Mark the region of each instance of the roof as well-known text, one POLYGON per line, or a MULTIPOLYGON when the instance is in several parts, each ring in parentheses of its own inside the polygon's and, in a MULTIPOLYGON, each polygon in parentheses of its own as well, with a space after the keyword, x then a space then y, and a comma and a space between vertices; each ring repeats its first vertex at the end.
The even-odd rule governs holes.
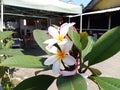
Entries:
POLYGON ((88 11, 92 9, 94 5, 95 5, 101 0, 91 0, 89 4, 83 9, 83 13, 84 12, 88 11))
POLYGON ((117 8, 114 8, 102 10, 90 12, 88 12, 76 15, 72 15, 70 17, 70 15, 66 17, 68 17, 72 18, 73 17, 77 17, 83 15, 81 16, 90 15, 97 14, 106 13, 118 11, 120 11, 120 7, 115 7, 117 8))
POLYGON ((3 0, 3 3, 5 10, 4 14, 7 15, 15 15, 22 16, 26 15, 27 16, 44 17, 55 17, 69 15, 81 14, 82 10, 81 6, 77 6, 77 5, 70 4, 57 0, 51 0, 53 1, 49 0, 3 0))
POLYGON ((120 0, 91 0, 91 2, 84 8, 83 12, 88 12, 95 11, 108 9, 113 8, 119 7, 120 5, 120 0))
POLYGON ((114 8, 108 9, 96 11, 84 13, 81 15, 89 15, 102 13, 112 12, 119 11, 120 9, 120 7, 118 7, 114 8))

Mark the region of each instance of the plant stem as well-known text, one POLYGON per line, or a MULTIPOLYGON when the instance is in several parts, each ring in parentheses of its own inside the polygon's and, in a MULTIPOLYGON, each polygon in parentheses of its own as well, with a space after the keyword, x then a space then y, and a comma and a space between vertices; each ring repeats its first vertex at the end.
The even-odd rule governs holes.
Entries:
POLYGON ((84 73, 85 73, 89 67, 90 66, 86 66, 86 68, 81 72, 84 73))
POLYGON ((61 61, 65 69, 67 68, 62 60, 61 61))
POLYGON ((81 72, 83 67, 82 58, 81 57, 81 53, 79 53, 80 65, 79 72, 81 72))

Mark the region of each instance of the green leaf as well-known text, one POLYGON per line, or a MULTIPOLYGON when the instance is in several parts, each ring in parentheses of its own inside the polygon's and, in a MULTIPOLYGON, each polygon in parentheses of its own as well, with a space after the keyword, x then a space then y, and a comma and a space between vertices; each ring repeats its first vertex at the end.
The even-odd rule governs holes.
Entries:
POLYGON ((53 24, 52 26, 57 29, 60 27, 58 26, 53 24))
POLYGON ((23 49, 9 49, 5 48, 7 49, 0 49, 0 54, 11 55, 23 55, 22 50, 23 49))
POLYGON ((80 33, 80 41, 82 45, 82 49, 85 49, 87 45, 88 41, 88 36, 87 32, 84 32, 80 33))
POLYGON ((47 90, 48 88, 52 83, 55 79, 55 77, 47 75, 41 75, 33 77, 27 79, 23 81, 14 88, 14 90, 47 90))
POLYGON ((13 40, 9 40, 5 46, 5 48, 9 48, 7 49, 11 48, 12 44, 13 44, 13 40))
POLYGON ((89 61, 89 65, 93 65, 97 63, 101 62, 111 57, 117 53, 119 50, 120 52, 120 26, 116 27, 108 31, 104 34, 97 40, 88 56, 89 61))
POLYGON ((45 68, 44 64, 43 66, 43 60, 44 62, 45 58, 35 57, 37 56, 23 55, 15 55, 17 56, 10 57, 8 58, 0 64, 0 66, 5 66, 12 67, 16 67, 29 68, 45 68))
POLYGON ((80 43, 80 37, 79 33, 74 31, 73 28, 74 27, 70 28, 69 32, 68 32, 70 36, 70 37, 72 40, 74 44, 79 51, 80 53, 82 49, 81 41, 80 43))
POLYGON ((101 90, 120 90, 120 79, 113 78, 107 77, 92 77, 95 81, 95 83, 96 81, 98 85, 101 90))
POLYGON ((86 82, 84 78, 78 74, 74 76, 64 77, 60 76, 57 80, 57 86, 59 90, 87 90, 87 86, 86 82))
POLYGON ((91 36, 88 37, 88 42, 86 47, 83 51, 82 49, 82 57, 84 60, 84 61, 88 60, 85 58, 87 54, 91 51, 94 44, 95 43, 91 36))
POLYGON ((46 46, 47 45, 43 43, 44 41, 50 38, 50 37, 47 33, 46 31, 40 30, 34 30, 33 32, 34 38, 38 44, 42 49, 43 50, 48 54, 50 54, 45 48, 46 46))
POLYGON ((87 68, 91 71, 94 76, 97 76, 102 74, 100 70, 93 68, 89 68, 91 67, 87 68))
POLYGON ((0 40, 0 49, 2 49, 2 42, 0 40))
POLYGON ((0 66, 0 79, 5 73, 5 67, 0 66))
POLYGON ((10 36, 15 32, 12 31, 3 31, 5 32, 0 32, 0 40, 4 40, 6 38, 10 36))

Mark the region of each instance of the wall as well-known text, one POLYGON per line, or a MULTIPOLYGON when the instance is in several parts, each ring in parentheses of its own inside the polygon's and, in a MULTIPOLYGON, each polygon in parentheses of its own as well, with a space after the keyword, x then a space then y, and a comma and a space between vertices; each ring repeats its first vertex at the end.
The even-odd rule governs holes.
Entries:
POLYGON ((116 7, 120 6, 120 0, 101 0, 97 3, 99 4, 97 4, 91 9, 94 10, 107 9, 108 8, 116 7))

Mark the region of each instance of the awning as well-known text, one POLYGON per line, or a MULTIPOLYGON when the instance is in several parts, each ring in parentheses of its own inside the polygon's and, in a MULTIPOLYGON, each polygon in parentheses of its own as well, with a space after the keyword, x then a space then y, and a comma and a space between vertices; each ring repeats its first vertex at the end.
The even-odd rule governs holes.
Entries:
MULTIPOLYGON (((53 1, 49 0, 3 0, 3 5, 7 7, 6 8, 7 10, 8 8, 7 13, 10 12, 13 14, 14 13, 15 14, 19 14, 17 13, 19 10, 23 12, 22 13, 26 11, 26 12, 31 11, 35 12, 33 11, 35 10, 39 13, 40 11, 41 13, 40 15, 43 16, 42 13, 46 13, 49 15, 53 13, 55 14, 60 13, 58 14, 63 13, 63 15, 64 15, 68 14, 67 15, 71 14, 69 15, 76 14, 81 14, 82 10, 81 6, 79 6, 71 4, 65 3, 61 1, 57 0, 51 0, 53 1), (11 10, 9 10, 10 8, 15 10, 14 11, 13 13, 11 10)), ((34 15, 35 14, 37 13, 34 13, 34 15)))
POLYGON ((57 17, 62 17, 68 15, 74 15, 81 14, 82 12, 82 7, 80 6, 75 5, 62 2, 63 1, 55 0, 2 0, 0 1, 1 7, 1 24, 0 28, 1 26, 1 31, 3 31, 3 22, 4 16, 3 18, 4 14, 6 16, 12 16, 10 15, 14 16, 27 17, 42 18, 57 17))

